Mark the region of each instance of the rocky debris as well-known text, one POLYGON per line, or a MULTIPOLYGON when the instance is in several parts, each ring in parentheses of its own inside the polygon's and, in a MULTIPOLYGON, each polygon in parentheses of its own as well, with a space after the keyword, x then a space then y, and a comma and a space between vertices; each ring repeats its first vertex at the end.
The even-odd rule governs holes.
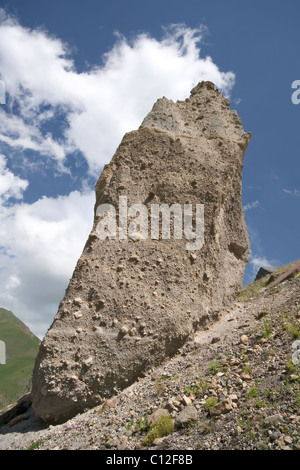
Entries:
POLYGON ((176 416, 175 423, 175 428, 178 429, 184 428, 190 426, 191 426, 197 421, 198 417, 198 413, 196 409, 193 405, 189 405, 185 407, 184 407, 180 413, 176 416))
POLYGON ((242 336, 241 334, 240 341, 242 344, 247 344, 249 341, 249 339, 247 335, 243 334, 242 336))
POLYGON ((248 300, 240 300, 221 312, 219 320, 205 330, 198 332, 196 340, 188 343, 172 358, 129 387, 118 393, 107 407, 107 402, 75 417, 63 424, 40 429, 41 423, 32 422, 34 416, 12 427, 7 424, 0 428, 0 449, 80 449, 84 450, 99 449, 119 449, 134 450, 152 448, 156 450, 238 450, 300 450, 300 366, 293 364, 291 358, 294 350, 295 337, 300 334, 299 314, 300 310, 300 276, 286 283, 282 283, 248 300), (169 412, 176 423, 189 411, 193 406, 193 422, 188 417, 183 426, 175 427, 175 431, 167 436, 156 439, 149 447, 141 445, 150 428, 148 418, 169 412), (213 416, 206 406, 207 400, 212 398, 218 403, 230 404, 230 411, 226 405, 223 412, 213 416), (244 333, 248 338, 248 343, 242 343, 239 339, 244 333), (219 343, 211 343, 211 337, 220 336, 219 343), (269 312, 259 319, 258 312, 269 312), (243 379, 246 373, 251 380, 243 379))
POLYGON ((209 411, 211 416, 218 416, 227 413, 233 409, 233 403, 230 397, 227 398, 221 401, 215 405, 211 407, 209 411))
POLYGON ((236 111, 230 109, 229 101, 209 82, 202 82, 193 89, 189 98, 175 103, 165 98, 159 99, 138 130, 125 135, 110 164, 105 166, 96 186, 96 197, 94 225, 53 323, 41 344, 33 375, 32 392, 34 410, 46 423, 59 423, 103 402, 131 384, 168 358, 172 357, 194 334, 197 329, 214 321, 220 308, 229 304, 240 290, 249 253, 249 242, 241 201, 241 187, 243 158, 251 133, 245 133, 236 111), (171 207, 174 212, 170 232, 168 226, 171 207), (204 226, 202 226, 202 211, 204 207, 204 226), (160 217, 163 227, 159 228, 160 217))
POLYGON ((291 346, 293 351, 292 356, 292 361, 294 365, 296 365, 300 364, 300 340, 295 340, 292 344, 291 346))
POLYGON ((119 402, 118 398, 111 398, 106 400, 103 406, 103 411, 105 411, 112 408, 116 408, 119 402))

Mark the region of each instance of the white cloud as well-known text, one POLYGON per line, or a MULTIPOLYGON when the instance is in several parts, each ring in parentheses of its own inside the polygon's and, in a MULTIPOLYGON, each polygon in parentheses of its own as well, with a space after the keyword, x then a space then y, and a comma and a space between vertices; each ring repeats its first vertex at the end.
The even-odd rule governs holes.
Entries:
MULTIPOLYGON (((6 203, 13 197, 21 199, 28 182, 6 167, 16 155, 33 173, 37 160, 51 159, 58 171, 68 171, 64 167, 66 156, 75 159, 79 150, 88 164, 90 173, 98 176, 103 165, 109 162, 124 133, 138 127, 157 99, 164 96, 174 100, 185 99, 192 88, 201 80, 211 80, 224 94, 229 95, 235 79, 234 72, 221 72, 210 57, 202 58, 200 54, 201 41, 205 31, 203 27, 192 29, 184 25, 175 25, 165 29, 161 41, 146 34, 140 34, 130 41, 118 34, 112 49, 103 56, 103 62, 83 72, 76 70, 69 46, 42 29, 32 30, 24 27, 0 9, 0 78, 6 86, 6 105, 0 108, 0 137, 6 157, 0 157, 0 241, 0 306, 11 309, 37 334, 42 336, 50 324, 91 228, 93 215, 94 191, 86 188, 82 193, 73 190, 69 195, 50 198, 37 196, 37 200, 33 205, 17 201, 14 205, 6 203)), ((83 182, 88 175, 81 174, 83 182)))
POLYGON ((283 189, 284 192, 290 195, 298 197, 300 196, 300 190, 298 189, 288 190, 290 189, 283 189))
POLYGON ((187 98, 192 87, 202 80, 212 80, 225 94, 229 93, 234 83, 235 77, 232 72, 222 73, 210 57, 200 58, 200 45, 205 28, 192 29, 182 25, 175 25, 165 29, 163 37, 160 41, 145 34, 139 34, 131 42, 119 35, 114 46, 103 58, 103 64, 93 67, 89 71, 80 73, 76 71, 68 46, 58 39, 51 37, 43 30, 33 31, 23 27, 11 18, 6 18, 0 26, 0 68, 2 78, 6 84, 10 106, 17 104, 19 109, 19 118, 7 119, 6 127, 2 128, 0 138, 10 145, 34 149, 61 161, 67 152, 76 149, 83 152, 91 171, 98 174, 101 167, 109 161, 124 133, 137 128, 158 97, 165 96, 174 100, 187 98), (62 131, 63 140, 57 141, 49 135, 44 141, 40 128, 41 122, 39 116, 44 110, 45 105, 63 110, 69 126, 62 131), (17 130, 14 136, 9 135, 12 125, 17 130))
POLYGON ((245 212, 249 210, 254 209, 261 206, 260 205, 260 204, 258 200, 255 201, 250 203, 248 203, 242 207, 245 212))
POLYGON ((10 309, 28 324, 27 325, 37 334, 41 335, 45 334, 45 325, 49 326, 64 292, 77 260, 81 254, 87 235, 91 229, 93 217, 94 192, 90 191, 84 194, 74 191, 68 196, 62 196, 55 198, 43 198, 31 205, 23 203, 17 204, 12 207, 2 207, 0 213, 1 231, 0 264, 2 268, 0 272, 0 283, 2 287, 0 293, 0 305, 10 309))
POLYGON ((253 268, 253 269, 257 271, 260 267, 265 266, 272 266, 272 262, 265 257, 266 256, 261 256, 251 255, 250 258, 249 262, 250 262, 253 268))
POLYGON ((6 201, 11 198, 22 199, 23 193, 26 189, 28 185, 28 181, 22 179, 15 175, 9 170, 6 167, 6 160, 5 156, 0 154, 0 199, 2 202, 6 201))
POLYGON ((22 149, 29 149, 54 159, 59 163, 59 168, 62 168, 62 163, 66 155, 67 148, 66 144, 62 145, 58 142, 54 140, 50 134, 43 135, 36 125, 42 119, 38 116, 35 124, 25 123, 23 119, 18 116, 9 115, 0 109, 0 140, 18 151, 22 151, 22 149))

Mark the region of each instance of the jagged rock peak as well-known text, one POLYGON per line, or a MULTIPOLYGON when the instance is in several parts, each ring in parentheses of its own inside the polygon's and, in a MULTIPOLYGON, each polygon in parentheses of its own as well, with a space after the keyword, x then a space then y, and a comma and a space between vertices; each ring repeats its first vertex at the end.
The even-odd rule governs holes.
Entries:
POLYGON ((203 136, 209 139, 218 138, 227 138, 239 140, 241 145, 245 148, 248 144, 252 133, 245 134, 240 118, 235 110, 230 110, 230 102, 219 91, 215 89, 213 82, 201 82, 191 90, 191 96, 184 101, 177 101, 176 103, 164 97, 158 100, 154 105, 151 111, 146 117, 142 123, 141 127, 151 127, 163 130, 183 136, 198 137, 203 136))
POLYGON ((190 98, 176 103, 166 98, 159 99, 138 129, 125 135, 110 163, 105 166, 96 185, 96 196, 94 224, 54 320, 41 345, 34 369, 32 390, 33 406, 37 415, 48 422, 60 422, 100 403, 176 353, 200 326, 207 325, 214 320, 219 309, 230 303, 242 286, 243 276, 249 253, 249 241, 241 201, 242 162, 245 150, 250 139, 250 133, 245 133, 237 113, 230 109, 228 100, 216 90, 211 82, 202 82, 193 89, 190 98))

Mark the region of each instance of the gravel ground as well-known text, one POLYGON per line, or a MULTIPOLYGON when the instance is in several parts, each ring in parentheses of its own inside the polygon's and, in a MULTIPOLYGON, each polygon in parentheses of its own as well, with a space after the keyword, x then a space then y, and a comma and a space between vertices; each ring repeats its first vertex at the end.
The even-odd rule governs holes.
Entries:
POLYGON ((219 319, 207 329, 202 331, 173 358, 109 400, 104 405, 92 409, 60 425, 47 427, 34 414, 31 408, 24 415, 0 428, 0 450, 10 449, 69 450, 136 450, 145 449, 168 450, 253 450, 273 449, 278 450, 300 450, 300 365, 294 364, 300 335, 300 276, 268 289, 262 287, 266 279, 253 284, 252 288, 243 292, 230 309, 218 313, 219 319), (153 438, 145 439, 153 422, 162 422, 161 415, 166 415, 171 427, 158 429, 153 438))

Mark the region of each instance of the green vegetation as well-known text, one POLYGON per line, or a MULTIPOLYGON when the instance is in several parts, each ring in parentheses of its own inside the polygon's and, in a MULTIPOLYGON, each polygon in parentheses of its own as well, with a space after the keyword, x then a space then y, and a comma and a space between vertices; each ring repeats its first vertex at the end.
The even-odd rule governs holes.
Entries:
POLYGON ((171 379, 173 381, 177 381, 175 380, 179 379, 179 375, 177 374, 175 374, 171 379))
POLYGON ((262 408, 265 404, 265 401, 261 399, 260 399, 256 401, 254 406, 258 409, 262 408))
POLYGON ((185 391, 189 394, 196 393, 198 390, 199 386, 196 384, 192 384, 194 385, 188 386, 185 387, 185 391))
POLYGON ((146 431, 148 429, 147 418, 143 416, 144 417, 139 417, 136 425, 137 429, 139 429, 141 431, 146 431))
POLYGON ((241 410, 241 413, 239 419, 238 417, 237 423, 243 430, 247 439, 247 440, 251 441, 255 439, 255 435, 254 426, 255 425, 254 421, 248 419, 248 414, 249 412, 247 408, 245 408, 241 410))
POLYGON ((207 399, 204 405, 204 408, 208 413, 212 407, 218 403, 218 401, 217 397, 211 397, 207 399))
MULTIPOLYGON (((243 301, 254 298, 260 295, 261 293, 261 289, 266 287, 268 290, 269 286, 268 287, 267 283, 271 276, 270 274, 269 274, 264 277, 253 282, 247 286, 244 287, 241 291, 237 299, 243 301)), ((296 261, 291 263, 280 268, 274 273, 271 274, 275 275, 274 274, 278 275, 283 273, 291 268, 298 263, 299 263, 300 259, 296 261)), ((298 278, 298 273, 297 276, 298 278)))
POLYGON ((134 421, 132 417, 129 422, 125 425, 126 430, 129 431, 134 425, 134 421))
POLYGON ((203 396, 207 390, 209 386, 208 382, 204 379, 201 377, 199 377, 198 388, 203 396))
POLYGON ((148 433, 144 439, 142 443, 143 446, 148 446, 152 444, 155 439, 160 438, 166 436, 170 434, 174 431, 174 422, 171 415, 162 415, 152 424, 148 433))
POLYGON ((165 388, 165 384, 162 383, 158 380, 156 380, 154 384, 156 393, 158 394, 156 395, 161 395, 164 393, 166 386, 165 388))
POLYGON ((212 375, 213 375, 217 374, 220 370, 220 362, 217 360, 215 361, 210 362, 208 369, 208 373, 212 375))
POLYGON ((247 397, 248 399, 255 398, 259 395, 259 392, 257 387, 256 385, 252 387, 249 391, 247 395, 247 397))
POLYGON ((155 388, 157 395, 160 395, 164 393, 166 386, 164 382, 169 379, 170 379, 170 376, 167 374, 163 374, 163 375, 156 379, 155 384, 155 388))
POLYGON ((291 357, 287 357, 287 367, 288 371, 292 374, 295 374, 296 372, 296 366, 292 361, 291 357))
POLYGON ((244 362, 247 363, 249 362, 249 356, 246 354, 244 354, 243 357, 244 362))
POLYGON ((270 400, 273 400, 274 398, 274 393, 273 391, 269 389, 265 389, 263 392, 264 396, 270 400))
POLYGON ((262 337, 266 339, 269 338, 272 332, 272 328, 269 320, 267 319, 265 319, 263 323, 263 332, 262 337))
POLYGON ((296 406, 300 408, 300 390, 296 392, 296 395, 295 400, 296 406))
POLYGON ((5 341, 6 351, 6 364, 0 364, 0 410, 13 403, 21 396, 29 391, 31 387, 31 377, 35 360, 39 346, 39 339, 31 333, 27 326, 21 321, 11 312, 0 307, 0 340, 5 341))
POLYGON ((43 444, 43 440, 39 440, 34 442, 26 449, 29 450, 34 450, 36 449, 43 444))
POLYGON ((237 299, 242 301, 254 298, 260 295, 261 291, 261 289, 265 287, 265 283, 266 283, 270 276, 267 276, 263 278, 253 282, 247 286, 244 287, 241 291, 237 299))
POLYGON ((197 426, 199 433, 205 435, 210 433, 211 429, 209 423, 204 421, 198 421, 197 426))
POLYGON ((297 325, 293 324, 289 322, 288 321, 285 325, 286 330, 293 339, 298 339, 300 336, 300 327, 297 325))
POLYGON ((158 378, 158 381, 163 381, 168 379, 169 377, 169 375, 168 374, 164 374, 158 378))

